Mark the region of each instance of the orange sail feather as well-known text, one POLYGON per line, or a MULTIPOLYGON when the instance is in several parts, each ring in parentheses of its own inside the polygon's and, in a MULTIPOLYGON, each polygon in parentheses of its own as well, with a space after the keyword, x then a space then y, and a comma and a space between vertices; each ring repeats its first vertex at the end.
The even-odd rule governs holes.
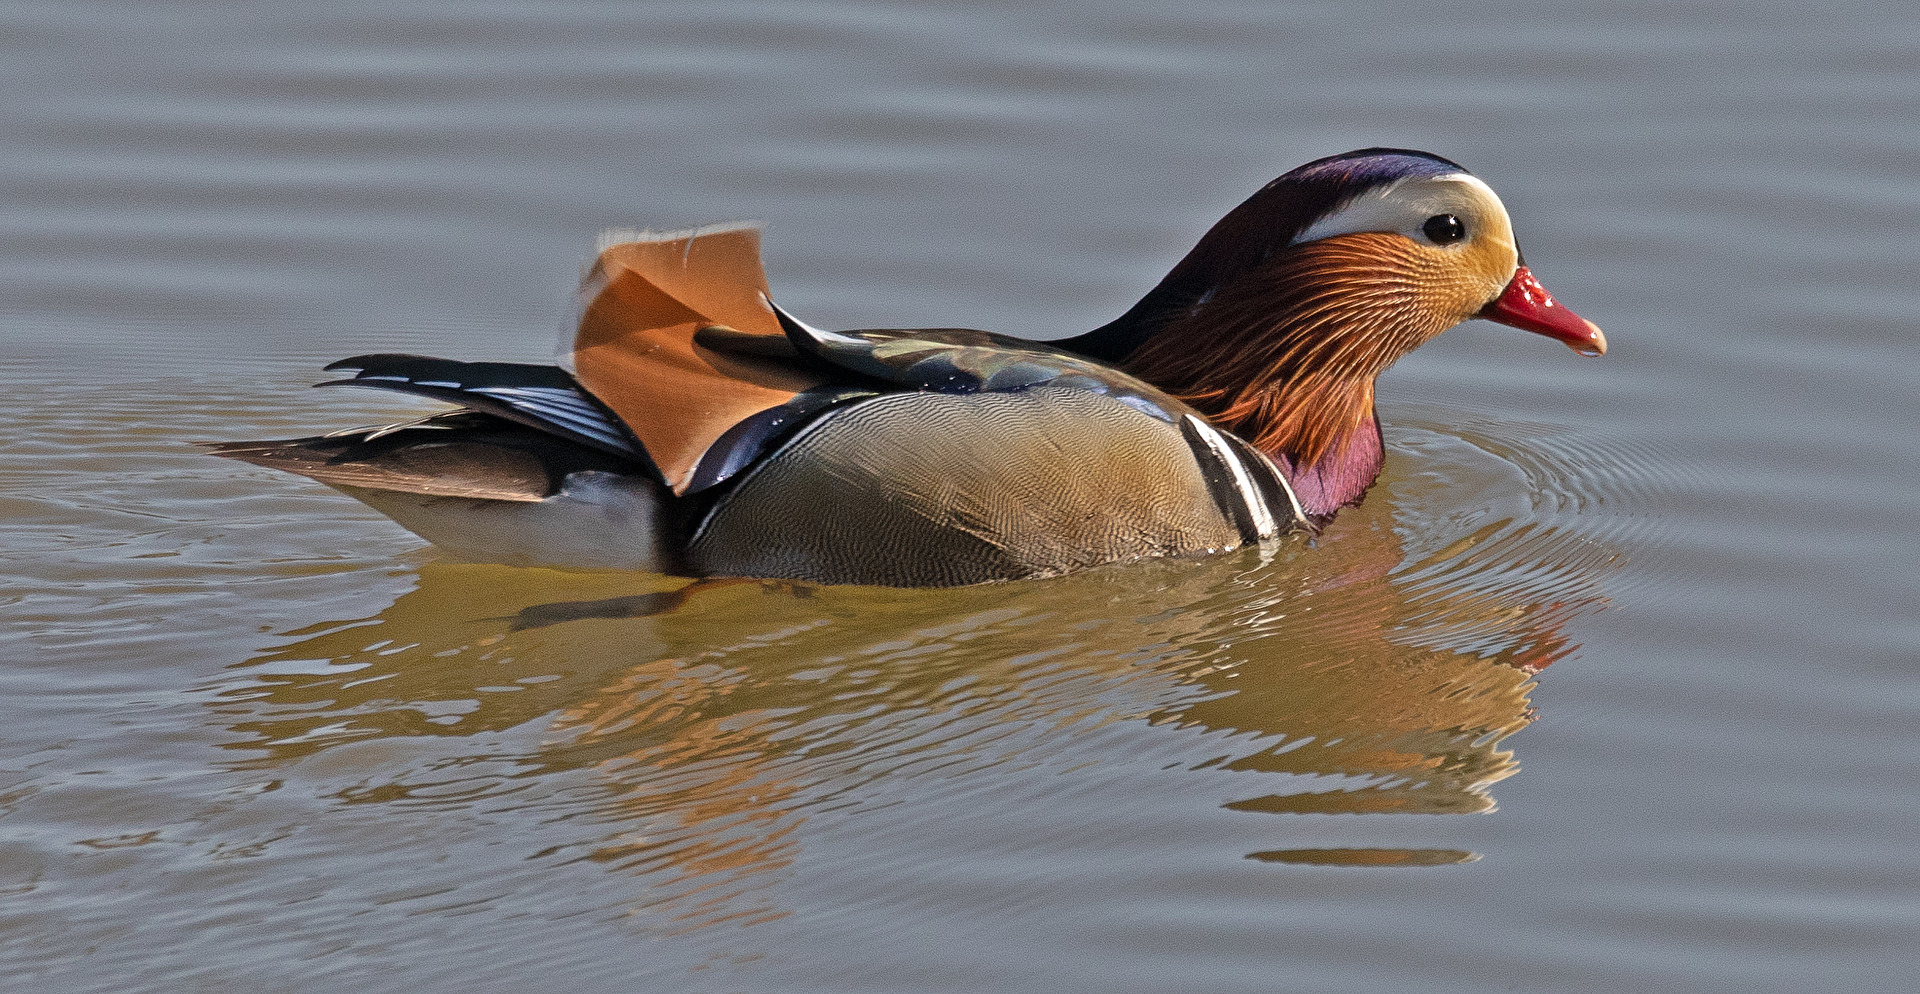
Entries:
POLYGON ((705 327, 723 326, 745 334, 784 338, 768 303, 757 227, 733 227, 641 236, 605 247, 582 281, 580 317, 567 364, 576 378, 634 432, 674 492, 683 492, 700 458, 725 431, 745 418, 783 403, 824 381, 800 369, 739 359, 696 345, 693 335, 705 327))

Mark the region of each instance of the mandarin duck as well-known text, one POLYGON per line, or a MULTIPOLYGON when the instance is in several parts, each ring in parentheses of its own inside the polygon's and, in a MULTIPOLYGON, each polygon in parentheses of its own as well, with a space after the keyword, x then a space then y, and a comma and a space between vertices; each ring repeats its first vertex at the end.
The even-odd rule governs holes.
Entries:
POLYGON ((582 282, 580 316, 558 366, 456 361, 402 354, 361 355, 325 367, 354 373, 322 384, 376 387, 435 398, 459 409, 396 425, 289 440, 213 444, 216 454, 307 476, 359 499, 429 541, 465 558, 512 564, 648 570, 697 577, 763 577, 831 583, 938 586, 1042 576, 1139 557, 1208 554, 1320 527, 1340 508, 1359 502, 1384 465, 1373 383, 1394 361, 1453 325, 1477 316, 1556 338, 1587 355, 1605 352, 1601 330, 1555 302, 1522 262, 1504 205, 1486 184, 1453 162, 1421 151, 1372 148, 1316 160, 1277 178, 1221 219, 1151 292, 1112 323, 1046 344, 966 329, 820 331, 773 304, 760 263, 758 229, 742 226, 607 238, 582 282))

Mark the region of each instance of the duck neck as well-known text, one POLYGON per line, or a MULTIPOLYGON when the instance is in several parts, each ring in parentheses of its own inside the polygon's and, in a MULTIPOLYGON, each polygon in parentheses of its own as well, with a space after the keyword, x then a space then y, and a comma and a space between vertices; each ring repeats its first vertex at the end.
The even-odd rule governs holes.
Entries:
POLYGON ((1285 474, 1304 512, 1317 522, 1324 522, 1342 508, 1357 505, 1377 478, 1384 464, 1384 445, 1377 417, 1370 411, 1363 421, 1352 429, 1340 447, 1323 455, 1317 462, 1302 465, 1285 452, 1270 453, 1285 474))
POLYGON ((1305 371, 1289 376, 1262 380, 1252 377, 1236 380, 1176 377, 1163 363, 1167 357, 1158 349, 1139 349, 1129 371, 1183 399, 1216 425, 1249 441, 1275 461, 1290 481, 1304 512, 1322 521, 1341 509, 1358 503, 1384 466, 1384 448, 1374 400, 1373 375, 1340 375, 1325 371, 1305 371))
POLYGON ((1115 364, 1191 405, 1220 427, 1251 442, 1284 467, 1307 513, 1322 518, 1356 502, 1378 476, 1385 456, 1373 403, 1373 381, 1398 359, 1451 324, 1437 311, 1408 306, 1422 295, 1424 275, 1416 264, 1395 262, 1405 251, 1403 238, 1367 232, 1330 238, 1286 251, 1252 268, 1228 272, 1211 286, 1170 278, 1120 320, 1065 344, 1115 364))
MULTIPOLYGON (((1324 522, 1342 508, 1358 504, 1384 466, 1384 446, 1374 402, 1374 385, 1372 376, 1354 379, 1311 374, 1286 380, 1171 390, 1219 426, 1249 441, 1273 459, 1287 477, 1305 514, 1324 522)), ((1128 366, 1144 379, 1155 382, 1151 365, 1128 366)))
POLYGON ((1391 235, 1355 234, 1326 239, 1289 251, 1260 266, 1231 274, 1215 286, 1152 295, 1115 323, 1065 344, 1111 362, 1195 407, 1217 425, 1256 445, 1284 468, 1308 514, 1323 518, 1359 500, 1383 466, 1383 450, 1374 404, 1374 379, 1399 357, 1445 328, 1445 321, 1405 305, 1419 294, 1422 275, 1416 267, 1379 264, 1400 250, 1391 235))

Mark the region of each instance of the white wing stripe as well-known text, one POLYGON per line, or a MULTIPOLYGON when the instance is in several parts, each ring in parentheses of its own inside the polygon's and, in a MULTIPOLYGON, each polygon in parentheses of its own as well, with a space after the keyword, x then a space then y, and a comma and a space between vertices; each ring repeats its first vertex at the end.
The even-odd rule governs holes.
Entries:
POLYGON ((468 392, 494 398, 521 410, 621 449, 630 449, 631 445, 619 428, 597 407, 572 389, 555 387, 522 387, 501 386, 468 388, 468 392))

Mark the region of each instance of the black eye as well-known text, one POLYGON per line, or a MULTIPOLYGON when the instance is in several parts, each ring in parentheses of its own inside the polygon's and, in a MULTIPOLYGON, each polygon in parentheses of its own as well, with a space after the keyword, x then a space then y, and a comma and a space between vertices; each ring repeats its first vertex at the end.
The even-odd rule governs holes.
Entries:
POLYGON ((1443 245, 1459 241, 1466 237, 1465 225, 1453 214, 1440 214, 1429 217, 1423 226, 1423 232, 1432 242, 1443 245))

